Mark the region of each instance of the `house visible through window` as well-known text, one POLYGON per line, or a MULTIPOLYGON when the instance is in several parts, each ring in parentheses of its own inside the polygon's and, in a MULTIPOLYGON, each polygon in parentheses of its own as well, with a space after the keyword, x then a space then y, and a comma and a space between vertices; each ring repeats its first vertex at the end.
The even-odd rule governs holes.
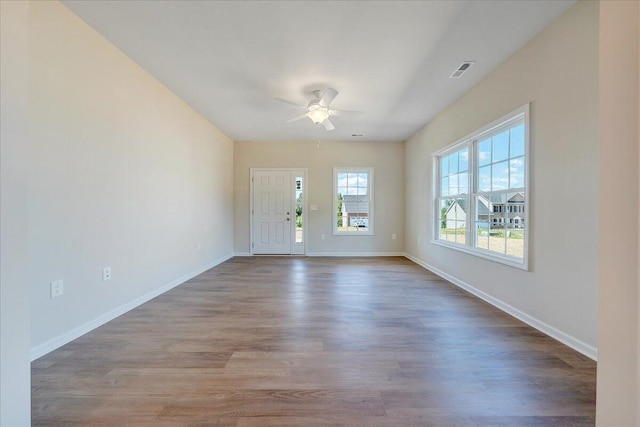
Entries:
POLYGON ((352 234, 367 235, 373 234, 373 168, 334 168, 334 199, 333 203, 334 221, 334 225, 333 230, 335 235, 344 234, 352 234))
POLYGON ((471 135, 434 155, 436 190, 435 204, 436 210, 435 242, 522 268, 527 268, 527 202, 528 104, 501 119, 475 132, 471 135))

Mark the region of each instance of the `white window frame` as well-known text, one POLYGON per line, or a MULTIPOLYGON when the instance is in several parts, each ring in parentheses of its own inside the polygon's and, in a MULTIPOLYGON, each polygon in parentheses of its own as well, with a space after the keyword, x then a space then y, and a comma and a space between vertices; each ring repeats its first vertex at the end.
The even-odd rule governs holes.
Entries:
MULTIPOLYGON (((432 157, 433 170, 432 211, 434 215, 433 228, 433 236, 431 243, 520 269, 528 271, 529 267, 529 248, 531 224, 530 217, 530 157, 530 104, 528 103, 523 106, 488 124, 459 140, 434 153, 432 157), (512 256, 476 247, 477 233, 474 232, 474 220, 476 216, 474 197, 481 194, 477 187, 477 146, 480 140, 488 134, 492 134, 504 128, 510 127, 513 122, 524 121, 525 160, 524 187, 525 201, 523 215, 526 220, 524 231, 524 255, 522 259, 512 256), (469 151, 468 193, 458 197, 466 198, 469 209, 468 218, 465 222, 465 244, 446 241, 439 238, 440 222, 441 175, 439 159, 466 147, 469 151)), ((522 192, 512 189, 500 191, 505 193, 522 192)))
POLYGON ((333 235, 340 236, 348 235, 351 236, 369 236, 374 235, 374 167, 333 167, 333 194, 332 211, 331 215, 333 226, 332 225, 333 235), (342 231, 338 230, 337 223, 338 181, 337 177, 339 173, 368 173, 368 181, 367 179, 369 201, 368 224, 367 231, 342 231))

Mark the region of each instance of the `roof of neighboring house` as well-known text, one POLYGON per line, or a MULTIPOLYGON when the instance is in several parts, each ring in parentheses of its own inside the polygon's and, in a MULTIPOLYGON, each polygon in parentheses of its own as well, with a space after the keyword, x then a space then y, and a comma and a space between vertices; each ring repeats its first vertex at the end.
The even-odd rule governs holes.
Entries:
POLYGON ((363 210, 365 211, 361 213, 368 213, 368 200, 361 200, 369 198, 367 196, 347 195, 343 195, 343 209, 345 213, 354 212, 358 213, 363 210), (357 199, 360 198, 360 201, 357 199))
POLYGON ((525 201, 525 198, 523 193, 519 192, 520 193, 517 193, 508 200, 508 203, 512 203, 523 202, 525 201))
MULTIPOLYGON (((488 201, 485 197, 479 196, 478 199, 481 203, 480 204, 478 215, 488 215, 490 212, 490 206, 489 208, 490 203, 488 201)), ((467 199, 458 199, 448 207, 445 213, 445 216, 454 206, 458 205, 466 214, 469 210, 467 204, 467 199)))

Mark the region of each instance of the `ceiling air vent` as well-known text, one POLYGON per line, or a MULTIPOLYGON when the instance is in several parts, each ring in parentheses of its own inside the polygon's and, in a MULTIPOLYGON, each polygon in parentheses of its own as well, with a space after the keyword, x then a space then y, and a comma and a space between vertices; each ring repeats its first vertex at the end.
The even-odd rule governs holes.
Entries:
POLYGON ((476 62, 474 61, 465 61, 454 71, 450 77, 451 78, 459 78, 476 62))

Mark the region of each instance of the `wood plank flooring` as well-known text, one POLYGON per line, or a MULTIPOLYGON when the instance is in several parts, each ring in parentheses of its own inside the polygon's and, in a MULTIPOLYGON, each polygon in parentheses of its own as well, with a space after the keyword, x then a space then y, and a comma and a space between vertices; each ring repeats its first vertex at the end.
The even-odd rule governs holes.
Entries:
POLYGON ((32 363, 32 414, 34 426, 112 425, 117 426, 439 426, 592 426, 595 422, 595 362, 518 321, 403 258, 339 258, 246 257, 232 259, 32 363))

